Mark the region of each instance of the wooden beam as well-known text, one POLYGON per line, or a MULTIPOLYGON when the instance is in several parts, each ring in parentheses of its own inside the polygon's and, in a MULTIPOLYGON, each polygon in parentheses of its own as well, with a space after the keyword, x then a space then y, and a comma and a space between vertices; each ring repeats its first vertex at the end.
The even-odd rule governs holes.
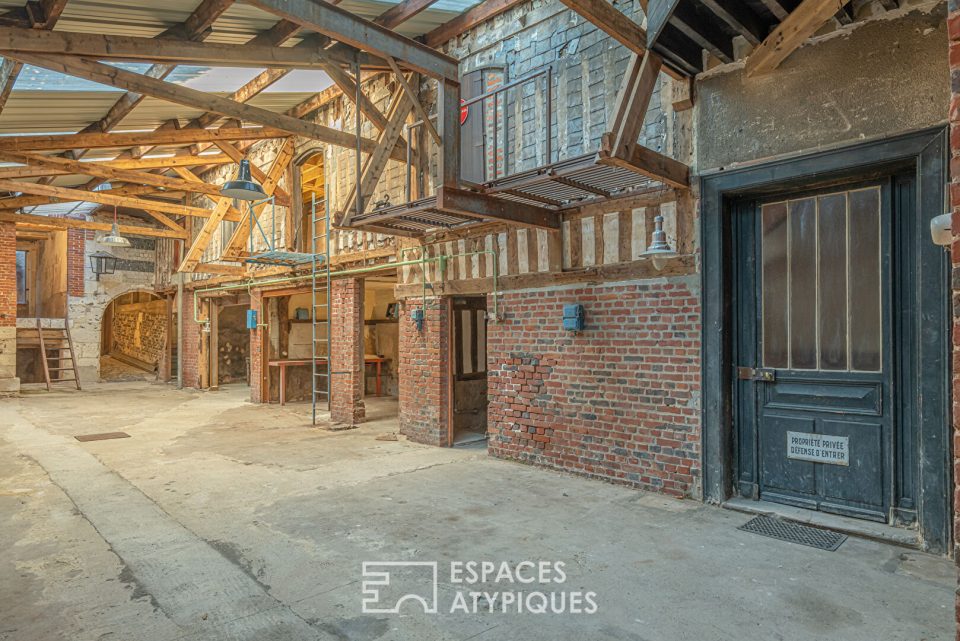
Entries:
POLYGON ((700 4, 706 7, 732 29, 741 35, 750 43, 755 45, 759 44, 765 33, 765 29, 756 16, 742 0, 700 0, 700 4))
POLYGON ((419 117, 423 122, 427 130, 438 145, 442 144, 440 136, 431 120, 429 115, 420 101, 420 97, 406 78, 393 58, 388 57, 386 59, 392 70, 396 79, 406 93, 419 117))
POLYGON ((650 50, 641 57, 634 53, 629 63, 624 77, 611 128, 610 148, 615 150, 622 149, 625 145, 636 142, 643 127, 648 108, 662 65, 662 59, 650 50))
POLYGON ((520 4, 526 0, 483 0, 466 11, 445 23, 435 28, 424 36, 424 40, 427 45, 433 47, 438 47, 482 23, 495 17, 520 4))
MULTIPOLYGON (((0 198, 0 210, 14 210, 54 203, 71 202, 82 202, 74 200, 70 201, 59 198, 48 196, 26 195, 12 197, 0 198)), ((110 191, 115 195, 126 196, 153 195, 157 194, 157 188, 150 186, 138 185, 128 186, 113 187, 110 191)), ((169 196, 169 192, 164 192, 163 196, 169 196)))
MULTIPOLYGON (((326 64, 323 69, 335 84, 351 102, 356 103, 357 86, 355 78, 339 66, 334 64, 326 64)), ((374 125, 377 129, 382 131, 387 125, 387 118, 369 99, 361 90, 360 95, 360 110, 374 125)))
POLYGON ((22 64, 18 61, 8 58, 4 58, 2 65, 0 65, 0 112, 4 108, 10 96, 19 73, 22 68, 22 64))
MULTIPOLYGON (((627 15, 615 8, 606 0, 560 0, 564 5, 598 27, 612 38, 637 55, 642 58, 646 52, 647 35, 645 30, 627 15)), ((685 76, 670 67, 663 67, 663 71, 672 77, 681 78, 685 76)))
POLYGON ((459 82, 458 64, 456 60, 438 52, 433 48, 396 33, 389 29, 321 0, 249 0, 250 4, 287 20, 297 23, 306 28, 328 36, 333 39, 381 57, 388 56, 403 61, 406 66, 433 78, 459 82))
POLYGON ((222 44, 163 38, 146 38, 116 35, 42 30, 0 26, 0 50, 20 53, 59 54, 102 60, 137 62, 157 62, 165 64, 235 67, 279 67, 295 69, 320 69, 326 64, 349 64, 351 60, 339 59, 319 47, 280 47, 246 44, 242 45, 222 44))
MULTIPOLYGON (((103 204, 130 207, 138 209, 157 211, 178 216, 190 216, 206 218, 210 216, 210 210, 161 201, 141 199, 124 196, 117 196, 106 191, 84 191, 75 189, 8 180, 0 180, 0 190, 47 196, 70 202, 93 202, 103 204)), ((240 220, 238 215, 227 219, 234 220, 240 220)))
MULTIPOLYGON (((233 234, 221 251, 221 259, 226 260, 235 260, 242 253, 245 241, 249 238, 249 233, 251 221, 250 216, 246 215, 240 222, 234 230, 233 234)), ((279 189, 278 185, 279 175, 274 180, 266 175, 262 184, 266 193, 268 188, 272 188, 274 194, 279 189)), ((258 219, 267 206, 267 203, 261 205, 254 210, 254 217, 258 219)), ((281 151, 291 154, 284 162, 286 166, 289 166, 295 146, 288 150, 285 146, 281 151)), ((274 169, 279 170, 275 160, 274 169)))
POLYGON ((650 149, 638 143, 633 143, 615 152, 603 145, 598 153, 598 163, 625 168, 671 186, 679 188, 688 188, 690 184, 689 177, 689 167, 682 163, 650 149))
MULTIPOLYGON (((353 148, 356 144, 355 136, 332 128, 301 120, 249 105, 239 103, 205 92, 148 77, 116 67, 90 60, 61 55, 26 54, 17 52, 11 56, 24 62, 109 86, 140 93, 188 107, 218 112, 226 116, 257 123, 269 127, 331 144, 353 148)), ((366 139, 371 150, 375 147, 375 141, 366 139)))
MULTIPOLYGON (((173 169, 177 167, 187 167, 230 164, 236 161, 225 155, 208 155, 200 157, 188 156, 179 156, 133 159, 82 161, 84 165, 101 166, 122 169, 140 170, 145 169, 173 169)), ((86 172, 75 172, 64 169, 45 168, 33 166, 18 166, 16 167, 0 167, 0 178, 13 179, 48 176, 70 175, 75 173, 86 174, 86 172)))
POLYGON ((822 25, 847 4, 848 0, 805 0, 755 48, 746 61, 745 70, 747 76, 754 76, 772 71, 819 29, 822 25))
POLYGON ((560 229, 561 223, 560 214, 548 209, 521 203, 509 201, 485 195, 444 186, 437 189, 437 209, 481 220, 490 220, 528 227, 556 230, 560 229))
MULTIPOLYGON (((56 229, 83 229, 109 232, 112 228, 112 224, 66 218, 57 218, 44 216, 16 213, 0 210, 0 222, 6 222, 25 225, 35 228, 56 229)), ((120 224, 119 229, 122 234, 137 236, 184 239, 187 234, 168 229, 154 228, 126 225, 120 224)))
POLYGON ((129 183, 151 185, 164 189, 200 193, 216 197, 220 197, 220 187, 205 183, 197 183, 146 172, 110 167, 100 163, 82 162, 54 156, 41 156, 35 154, 0 150, 0 161, 14 162, 47 169, 62 170, 74 174, 80 174, 129 183))
POLYGON ((412 18, 436 2, 438 0, 403 0, 390 8, 376 18, 374 22, 389 29, 393 29, 403 23, 412 18))
POLYGON ((287 137, 287 133, 279 129, 264 127, 240 128, 233 127, 212 130, 206 129, 173 129, 151 132, 67 134, 8 136, 0 136, 0 149, 14 151, 50 151, 70 149, 99 148, 120 148, 148 144, 157 146, 206 142, 246 140, 287 137))
MULTIPOLYGON (((378 149, 365 160, 359 181, 361 200, 365 210, 369 203, 376 187, 387 165, 391 149, 395 147, 400 137, 406 119, 412 108, 410 97, 402 88, 397 88, 392 98, 389 119, 380 136, 378 149)), ((356 207, 357 189, 350 189, 349 195, 344 202, 342 211, 344 215, 342 225, 349 226, 349 222, 356 213, 356 207)))

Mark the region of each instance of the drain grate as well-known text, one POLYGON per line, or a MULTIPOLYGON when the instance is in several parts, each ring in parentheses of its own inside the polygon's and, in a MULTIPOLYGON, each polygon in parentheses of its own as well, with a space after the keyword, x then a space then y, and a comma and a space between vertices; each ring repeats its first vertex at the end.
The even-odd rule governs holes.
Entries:
POLYGON ((100 433, 81 435, 74 436, 76 440, 83 442, 114 439, 126 438, 130 438, 129 434, 125 432, 109 432, 107 433, 100 433))
POLYGON ((847 539, 846 535, 831 531, 807 526, 766 516, 757 516, 738 528, 740 530, 751 532, 776 539, 830 551, 835 551, 847 539))

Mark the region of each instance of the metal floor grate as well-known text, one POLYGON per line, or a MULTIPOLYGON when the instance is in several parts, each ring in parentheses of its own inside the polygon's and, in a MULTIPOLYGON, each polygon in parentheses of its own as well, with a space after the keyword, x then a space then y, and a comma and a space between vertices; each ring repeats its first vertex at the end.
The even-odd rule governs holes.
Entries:
POLYGON ((84 442, 113 439, 126 438, 130 438, 130 434, 123 432, 110 432, 106 433, 101 433, 81 435, 76 435, 75 438, 77 441, 84 442))
POLYGON ((803 525, 767 516, 757 516, 737 529, 776 539, 834 552, 847 539, 846 535, 830 531, 803 525))

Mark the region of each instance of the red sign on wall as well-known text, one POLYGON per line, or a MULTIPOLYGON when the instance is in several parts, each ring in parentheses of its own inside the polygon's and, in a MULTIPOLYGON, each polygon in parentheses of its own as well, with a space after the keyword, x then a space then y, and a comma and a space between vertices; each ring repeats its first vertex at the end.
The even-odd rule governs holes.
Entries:
POLYGON ((461 99, 460 122, 461 125, 465 124, 467 120, 468 114, 468 106, 462 104, 466 101, 463 99, 461 99))

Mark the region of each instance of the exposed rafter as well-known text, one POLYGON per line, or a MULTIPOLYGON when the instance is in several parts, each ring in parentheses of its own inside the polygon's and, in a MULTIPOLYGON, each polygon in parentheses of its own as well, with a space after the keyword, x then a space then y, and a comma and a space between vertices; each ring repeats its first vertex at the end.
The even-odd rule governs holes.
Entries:
MULTIPOLYGON (((48 229, 52 230, 65 229, 80 229, 109 232, 112 228, 111 224, 65 218, 56 218, 35 215, 14 213, 7 211, 0 210, 0 222, 12 223, 34 229, 48 229)), ((186 237, 185 231, 178 231, 171 229, 153 228, 120 224, 119 229, 122 235, 182 239, 186 237)))
POLYGON ((751 76, 772 71, 821 27, 828 20, 847 4, 850 0, 805 0, 769 34, 748 57, 745 69, 747 75, 751 76))
POLYGON ((431 77, 459 83, 458 65, 457 61, 427 46, 322 0, 247 0, 252 4, 266 11, 345 44, 381 57, 390 56, 403 62, 405 66, 431 77))
POLYGON ((475 26, 507 11, 526 0, 484 0, 471 8, 424 35, 424 42, 431 47, 437 47, 475 27, 475 26))
MULTIPOLYGON (((88 166, 96 166, 120 169, 142 170, 147 169, 172 169, 177 167, 212 166, 233 163, 233 159, 228 156, 222 155, 207 155, 200 157, 178 156, 170 156, 140 159, 132 159, 83 161, 84 169, 88 166)), ((43 167, 26 165, 21 167, 0 167, 0 178, 9 179, 17 179, 66 175, 78 173, 89 175, 86 171, 79 172, 47 166, 43 167)), ((8 152, 0 151, 0 156, 8 152)))
POLYGON ((206 142, 230 141, 285 137, 289 135, 279 129, 259 127, 246 128, 233 127, 213 130, 201 129, 170 129, 152 132, 118 133, 93 133, 9 136, 0 137, 0 149, 16 151, 45 151, 92 148, 121 148, 147 144, 155 146, 206 142))

